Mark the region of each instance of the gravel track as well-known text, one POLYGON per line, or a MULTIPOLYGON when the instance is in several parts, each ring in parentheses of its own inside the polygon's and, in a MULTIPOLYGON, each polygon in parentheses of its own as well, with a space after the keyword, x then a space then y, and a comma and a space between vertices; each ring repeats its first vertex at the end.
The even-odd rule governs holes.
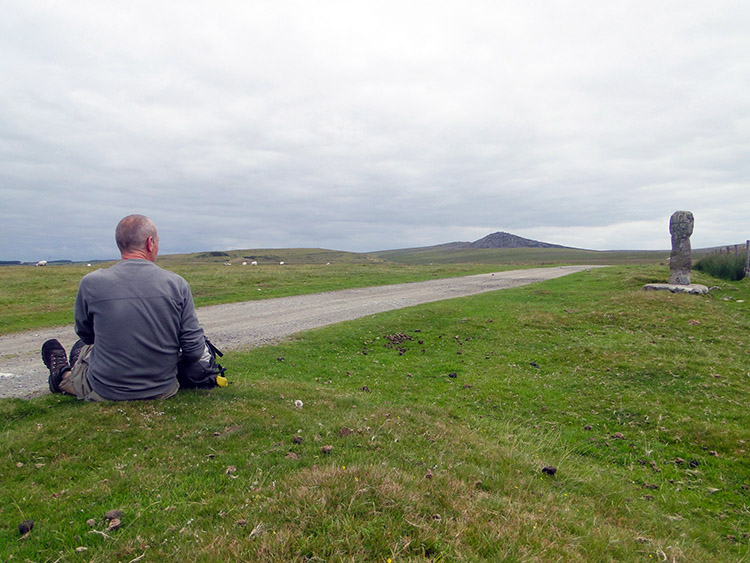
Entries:
MULTIPOLYGON (((294 333, 382 312, 440 300, 471 295, 535 283, 590 269, 593 266, 563 266, 565 267, 527 269, 392 285, 344 290, 322 293, 202 307, 197 310, 199 320, 210 340, 222 350, 245 349, 275 343, 294 333)), ((47 382, 48 371, 42 363, 40 354, 41 344, 49 338, 57 338, 68 351, 77 338, 71 325, 0 336, 0 398, 28 398, 49 392, 47 382)))

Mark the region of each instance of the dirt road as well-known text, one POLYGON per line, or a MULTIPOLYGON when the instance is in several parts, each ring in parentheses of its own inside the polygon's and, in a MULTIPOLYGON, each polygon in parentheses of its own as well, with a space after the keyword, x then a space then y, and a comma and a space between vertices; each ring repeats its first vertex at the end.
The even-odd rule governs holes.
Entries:
MULTIPOLYGON (((250 348, 277 342, 294 333, 390 310, 436 301, 514 287, 552 279, 592 268, 592 266, 566 266, 562 267, 519 270, 403 284, 344 290, 311 295, 296 296, 198 308, 198 317, 207 335, 222 350, 250 348)), ((40 358, 41 343, 50 338, 58 338, 68 350, 76 340, 73 326, 0 336, 0 398, 17 397, 26 398, 48 392, 47 378, 48 372, 40 358)))

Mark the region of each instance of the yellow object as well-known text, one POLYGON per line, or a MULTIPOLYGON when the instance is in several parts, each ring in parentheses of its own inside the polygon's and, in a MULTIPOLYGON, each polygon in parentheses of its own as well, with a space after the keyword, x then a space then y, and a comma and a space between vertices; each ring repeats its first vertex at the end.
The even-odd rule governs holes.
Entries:
POLYGON ((221 387, 225 387, 228 385, 228 381, 226 377, 222 376, 217 376, 216 381, 217 385, 221 387))

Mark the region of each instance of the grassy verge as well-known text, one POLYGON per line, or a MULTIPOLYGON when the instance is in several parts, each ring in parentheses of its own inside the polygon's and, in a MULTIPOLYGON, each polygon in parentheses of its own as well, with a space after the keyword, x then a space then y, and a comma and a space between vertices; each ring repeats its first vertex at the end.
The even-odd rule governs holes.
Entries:
POLYGON ((750 381, 748 281, 728 283, 697 274, 695 282, 722 286, 707 297, 641 291, 661 270, 621 267, 587 272, 537 285, 404 309, 305 333, 282 345, 227 355, 233 385, 222 390, 184 392, 165 402, 87 404, 62 396, 0 401, 3 453, 0 463, 0 551, 6 559, 44 561, 180 560, 347 561, 494 560, 747 561, 750 529, 750 488, 748 392, 750 381), (23 520, 35 520, 34 530, 22 537, 15 526, 23 520), (114 525, 103 517, 112 508, 122 512, 114 525), (554 465, 554 476, 541 470, 554 465))

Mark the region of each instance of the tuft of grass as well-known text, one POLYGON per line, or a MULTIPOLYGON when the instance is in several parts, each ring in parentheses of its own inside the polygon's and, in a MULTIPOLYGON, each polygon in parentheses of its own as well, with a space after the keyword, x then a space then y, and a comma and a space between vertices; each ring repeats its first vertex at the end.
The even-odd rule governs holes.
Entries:
POLYGON ((279 345, 225 355, 232 386, 211 391, 184 391, 168 401, 93 404, 59 396, 0 401, 3 455, 0 459, 0 550, 7 560, 352 561, 504 560, 747 561, 750 546, 750 488, 748 392, 749 282, 721 282, 698 273, 699 283, 722 286, 707 297, 641 291, 642 281, 659 273, 651 267, 620 267, 586 272, 531 286, 409 308, 303 333, 279 345), (21 537, 16 524, 28 519, 36 521, 31 534, 21 537), (123 512, 114 530, 104 514, 113 508, 123 512), (554 465, 554 476, 541 470, 554 465))
POLYGON ((704 272, 714 277, 731 281, 738 281, 744 278, 747 258, 745 254, 734 253, 732 254, 719 252, 707 255, 696 262, 694 268, 699 271, 704 272))

